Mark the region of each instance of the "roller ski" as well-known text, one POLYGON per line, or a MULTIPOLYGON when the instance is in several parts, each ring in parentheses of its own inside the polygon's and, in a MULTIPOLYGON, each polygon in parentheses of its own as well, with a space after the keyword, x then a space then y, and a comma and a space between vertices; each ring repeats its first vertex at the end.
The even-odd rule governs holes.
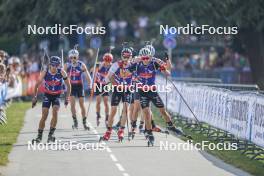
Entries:
POLYGON ((121 129, 121 127, 118 131, 117 136, 118 134, 118 141, 121 142, 123 141, 124 137, 124 129, 121 129))
POLYGON ((107 130, 105 134, 103 135, 105 136, 100 137, 99 142, 104 141, 108 141, 109 140, 111 136, 112 130, 107 130))
POLYGON ((148 132, 146 132, 146 136, 147 142, 148 147, 153 146, 154 146, 154 137, 152 131, 148 132))
POLYGON ((72 127, 73 131, 74 129, 78 129, 78 122, 76 117, 73 117, 73 123, 72 127))
POLYGON ((56 137, 55 139, 54 135, 49 135, 48 138, 47 143, 52 143, 56 141, 56 137))

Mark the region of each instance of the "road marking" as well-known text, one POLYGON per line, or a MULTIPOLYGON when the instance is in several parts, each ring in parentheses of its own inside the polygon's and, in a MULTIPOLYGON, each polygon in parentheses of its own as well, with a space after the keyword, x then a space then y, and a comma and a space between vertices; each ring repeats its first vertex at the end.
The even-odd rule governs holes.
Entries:
POLYGON ((124 172, 122 171, 126 171, 125 170, 121 164, 117 163, 116 164, 117 168, 121 171, 124 172))
POLYGON ((112 154, 110 154, 111 159, 115 162, 117 162, 117 161, 116 157, 112 154))
POLYGON ((108 147, 106 147, 106 151, 110 153, 112 152, 110 148, 108 147))
MULTIPOLYGON (((113 162, 115 162, 117 168, 118 168, 119 171, 124 172, 125 170, 123 166, 119 163, 116 163, 118 161, 114 154, 111 154, 109 155, 113 162)), ((93 133, 97 135, 98 139, 100 139, 100 135, 98 135, 98 133, 96 129, 94 128, 90 122, 87 122, 87 123, 92 131, 93 133)), ((112 151, 107 145, 106 150, 108 153, 112 153, 112 151)), ((129 174, 127 173, 123 173, 123 176, 129 176, 129 174)), ((104 141, 100 143, 105 144, 106 144, 104 141)))

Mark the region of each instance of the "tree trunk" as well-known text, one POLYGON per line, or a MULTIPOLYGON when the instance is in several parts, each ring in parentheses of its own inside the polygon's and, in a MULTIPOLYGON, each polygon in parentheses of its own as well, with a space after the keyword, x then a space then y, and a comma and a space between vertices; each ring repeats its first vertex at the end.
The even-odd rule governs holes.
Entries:
POLYGON ((260 89, 264 90, 264 37, 263 39, 264 35, 263 32, 258 32, 254 30, 251 30, 255 28, 249 28, 251 29, 247 29, 240 32, 241 38, 244 44, 245 44, 246 50, 248 56, 254 82, 260 87, 260 89))

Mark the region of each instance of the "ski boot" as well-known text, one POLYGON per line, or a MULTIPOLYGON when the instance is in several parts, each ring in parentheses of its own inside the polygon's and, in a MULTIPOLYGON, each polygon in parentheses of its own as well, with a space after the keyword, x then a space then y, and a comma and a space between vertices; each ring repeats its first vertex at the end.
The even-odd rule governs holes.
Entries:
POLYGON ((86 118, 87 117, 83 118, 83 124, 84 130, 90 131, 89 130, 91 129, 89 128, 91 127, 87 126, 86 122, 86 118))
POLYGON ((48 138, 47 143, 55 142, 56 138, 55 139, 54 135, 48 135, 48 138))
POLYGON ((97 113, 96 122, 97 128, 100 124, 100 119, 101 117, 99 113, 97 111, 96 115, 97 113))
POLYGON ((108 141, 110 138, 111 137, 112 129, 108 129, 104 135, 103 137, 100 137, 99 142, 104 141, 108 141))
POLYGON ((147 142, 148 146, 148 147, 153 146, 154 146, 154 137, 152 131, 148 131, 147 133, 146 131, 147 135, 146 134, 147 139, 148 143, 147 142))
POLYGON ((128 135, 129 135, 129 140, 131 136, 132 139, 134 139, 136 131, 137 125, 137 121, 132 121, 131 124, 131 130, 128 135))
POLYGON ((122 128, 121 127, 118 131, 117 136, 118 134, 118 141, 121 142, 123 141, 124 137, 124 129, 122 128))
POLYGON ((41 142, 42 138, 43 137, 38 136, 38 137, 32 140, 32 144, 37 144, 41 142))
POLYGON ((38 135, 37 138, 36 138, 32 140, 32 144, 36 144, 35 143, 37 144, 41 142, 42 138, 43 130, 39 129, 38 131, 38 135))
POLYGON ((76 117, 73 117, 73 123, 72 127, 73 131, 74 129, 78 129, 78 122, 76 117))
POLYGON ((139 133, 142 134, 144 131, 143 127, 144 123, 143 121, 140 121, 139 129, 139 133))

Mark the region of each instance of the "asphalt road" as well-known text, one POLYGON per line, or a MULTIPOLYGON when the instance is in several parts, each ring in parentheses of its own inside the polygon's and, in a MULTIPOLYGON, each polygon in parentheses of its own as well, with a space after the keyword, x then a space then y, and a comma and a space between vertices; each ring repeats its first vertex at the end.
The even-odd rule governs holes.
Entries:
MULTIPOLYGON (((11 176, 32 176, 36 175, 41 176, 68 176, 72 175, 81 176, 85 175, 100 176, 158 176, 163 175, 198 176, 217 175, 221 176, 236 175, 248 175, 248 174, 213 157, 203 152, 193 150, 187 151, 182 149, 178 150, 166 150, 160 148, 161 143, 167 143, 173 146, 185 142, 171 135, 167 136, 159 133, 155 133, 155 147, 147 147, 147 142, 143 135, 137 134, 134 140, 128 141, 126 137, 123 143, 118 143, 115 132, 109 142, 98 144, 99 135, 103 135, 106 129, 103 122, 99 127, 95 127, 95 107, 93 102, 91 107, 88 119, 89 123, 93 128, 89 131, 83 131, 80 115, 79 120, 80 129, 76 130, 71 130, 72 121, 69 106, 66 110, 63 106, 60 110, 57 129, 55 134, 59 143, 56 147, 71 143, 75 144, 80 143, 79 146, 72 147, 72 150, 64 149, 58 149, 52 150, 49 144, 49 150, 29 150, 31 140, 37 136, 37 127, 41 112, 41 108, 40 104, 35 108, 27 111, 24 126, 12 151, 9 157, 10 162, 7 167, 0 167, 2 175, 11 176), (79 150, 86 144, 87 149, 79 150)), ((49 125, 49 118, 46 124, 47 131, 44 132, 43 144, 39 146, 44 147, 47 139, 49 125)))

